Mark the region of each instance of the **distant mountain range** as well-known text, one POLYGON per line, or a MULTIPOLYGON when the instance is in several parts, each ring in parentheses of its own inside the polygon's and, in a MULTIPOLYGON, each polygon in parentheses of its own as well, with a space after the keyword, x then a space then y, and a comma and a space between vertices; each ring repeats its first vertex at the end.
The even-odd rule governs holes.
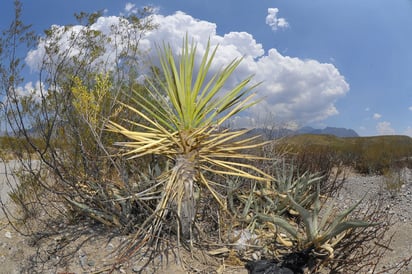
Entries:
POLYGON ((269 129, 257 128, 252 130, 249 134, 257 135, 261 135, 269 139, 275 139, 288 136, 307 134, 324 135, 332 135, 338 137, 359 137, 359 135, 352 129, 341 128, 335 127, 327 127, 323 129, 317 129, 310 127, 306 126, 301 128, 297 130, 292 130, 284 128, 276 129, 269 129))

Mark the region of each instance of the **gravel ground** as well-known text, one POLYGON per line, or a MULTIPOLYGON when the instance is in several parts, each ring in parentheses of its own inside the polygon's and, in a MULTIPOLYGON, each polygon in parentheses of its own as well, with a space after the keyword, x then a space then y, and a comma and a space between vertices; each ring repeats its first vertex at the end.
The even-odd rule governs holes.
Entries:
MULTIPOLYGON (((62 257, 44 257, 51 245, 43 244, 44 250, 40 250, 38 246, 33 245, 29 238, 21 236, 9 226, 4 218, 0 213, 0 274, 27 273, 91 273, 91 270, 102 266, 113 258, 112 249, 123 240, 119 237, 109 240, 103 237, 94 239, 76 251, 74 246, 67 246, 68 249, 72 248, 75 255, 67 267, 57 267, 62 257), (22 265, 34 260, 34 259, 47 261, 43 268, 35 272, 22 270, 22 265)), ((411 256, 412 252, 412 170, 405 169, 401 171, 402 184, 391 184, 382 176, 363 176, 354 173, 350 173, 341 191, 336 197, 338 204, 351 205, 355 203, 360 199, 373 200, 383 199, 385 203, 384 211, 392 216, 395 225, 390 229, 390 233, 395 233, 390 247, 392 251, 388 252, 380 264, 381 269, 389 268, 396 262, 411 256), (388 186, 393 190, 389 191, 388 186)), ((140 266, 133 264, 129 267, 116 269, 113 273, 138 273, 140 266)), ((166 269, 161 269, 156 273, 184 273, 179 266, 172 264, 166 269)), ((0 181, 1 198, 5 198, 9 188, 1 186, 4 182, 0 181)), ((243 268, 237 268, 222 273, 248 273, 243 268)), ((63 233, 51 240, 54 244, 62 240, 66 237, 63 233)), ((87 237, 83 235, 74 241, 78 243, 87 237)), ((402 273, 412 273, 412 265, 402 273)), ((0 169, 0 177, 3 177, 0 169)))
MULTIPOLYGON (((395 264, 395 263, 412 256, 412 169, 404 169, 394 176, 390 177, 386 176, 364 176, 354 173, 350 173, 342 189, 337 197, 338 201, 346 205, 352 205, 363 198, 365 202, 369 200, 373 202, 384 201, 384 206, 383 210, 391 217, 393 225, 388 231, 387 236, 394 235, 390 246, 391 250, 387 252, 385 256, 380 263, 380 269, 384 271, 395 264)), ((412 274, 412 264, 401 273, 412 274)), ((391 273, 389 270, 387 273, 391 273)))
MULTIPOLYGON (((8 199, 8 194, 11 190, 11 186, 12 187, 16 185, 16 181, 12 174, 15 169, 18 168, 19 165, 17 161, 12 160, 7 162, 7 164, 6 164, 1 161, 0 162, 0 195, 1 201, 7 201, 8 199)), ((0 217, 3 217, 3 212, 0 211, 0 217)))
POLYGON ((350 173, 340 193, 337 198, 347 204, 352 204, 363 198, 366 200, 374 200, 383 199, 385 203, 385 209, 397 222, 404 223, 410 223, 412 219, 412 169, 403 169, 395 176, 400 176, 399 178, 380 176, 364 176, 354 173, 350 173), (392 182, 398 178, 399 182, 392 182))

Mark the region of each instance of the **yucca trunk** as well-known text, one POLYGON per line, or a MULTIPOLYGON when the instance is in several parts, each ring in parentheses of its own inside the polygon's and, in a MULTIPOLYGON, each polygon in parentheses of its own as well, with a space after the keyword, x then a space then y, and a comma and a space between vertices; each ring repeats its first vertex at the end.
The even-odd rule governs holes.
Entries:
POLYGON ((180 226, 180 230, 181 234, 184 239, 192 239, 192 226, 194 222, 196 211, 196 200, 194 196, 194 185, 196 178, 195 159, 192 153, 177 156, 175 168, 176 172, 175 182, 177 198, 176 204, 177 206, 177 213, 179 218, 180 226))

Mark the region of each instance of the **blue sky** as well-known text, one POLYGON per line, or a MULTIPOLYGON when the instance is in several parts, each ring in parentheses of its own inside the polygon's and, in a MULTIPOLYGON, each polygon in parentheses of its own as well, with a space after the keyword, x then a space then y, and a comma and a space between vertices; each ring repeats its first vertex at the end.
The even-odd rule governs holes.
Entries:
MULTIPOLYGON (((362 136, 389 134, 402 134, 412 136, 412 0, 389 1, 385 0, 315 0, 311 1, 295 0, 270 1, 234 0, 207 1, 193 0, 165 1, 81 0, 23 0, 23 19, 39 32, 53 25, 75 24, 74 12, 105 10, 104 16, 116 16, 130 12, 135 8, 150 4, 157 8, 155 20, 160 24, 159 30, 149 34, 144 45, 148 47, 161 40, 166 40, 173 45, 181 43, 183 33, 193 34, 201 45, 210 37, 212 44, 220 44, 219 61, 224 62, 240 56, 246 57, 239 69, 238 78, 254 74, 257 81, 263 81, 256 91, 264 99, 261 104, 237 119, 238 125, 256 125, 269 119, 279 123, 297 127, 308 125, 318 128, 329 126, 352 128, 362 136)), ((12 18, 13 0, 1 0, 0 27, 4 30, 12 18)), ((36 60, 27 58, 30 67, 36 60)))

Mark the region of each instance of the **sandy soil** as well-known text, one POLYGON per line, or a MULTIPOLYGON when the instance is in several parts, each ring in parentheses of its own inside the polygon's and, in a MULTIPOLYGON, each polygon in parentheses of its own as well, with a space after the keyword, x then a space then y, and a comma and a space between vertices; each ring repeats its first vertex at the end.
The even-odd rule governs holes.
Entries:
MULTIPOLYGON (((62 274, 75 273, 131 273, 185 273, 180 264, 176 262, 171 254, 164 254, 164 261, 168 260, 169 264, 162 268, 151 265, 144 269, 141 263, 132 261, 114 269, 110 268, 116 257, 114 252, 119 245, 126 240, 126 237, 115 237, 100 227, 87 224, 75 224, 55 223, 49 225, 55 228, 55 234, 43 235, 39 232, 38 237, 25 237, 15 231, 5 218, 4 214, 0 212, 0 274, 27 273, 58 273, 62 274)), ((361 176, 357 174, 351 173, 341 192, 335 199, 346 204, 351 204, 366 195, 365 199, 375 199, 383 197, 387 205, 384 210, 393 217, 395 224, 390 230, 394 235, 390 250, 380 264, 380 270, 384 272, 388 267, 412 255, 412 170, 404 170, 402 184, 393 196, 385 188, 385 178, 381 176, 361 176)), ((242 267, 223 267, 224 260, 212 262, 209 266, 204 264, 192 265, 194 270, 200 273, 237 273, 244 274, 248 272, 242 267)), ((10 189, 0 180, 1 197, 4 202, 7 197, 7 193, 10 189)), ((401 273, 412 273, 412 266, 410 266, 401 273)), ((4 180, 5 169, 0 170, 0 177, 4 180)))

